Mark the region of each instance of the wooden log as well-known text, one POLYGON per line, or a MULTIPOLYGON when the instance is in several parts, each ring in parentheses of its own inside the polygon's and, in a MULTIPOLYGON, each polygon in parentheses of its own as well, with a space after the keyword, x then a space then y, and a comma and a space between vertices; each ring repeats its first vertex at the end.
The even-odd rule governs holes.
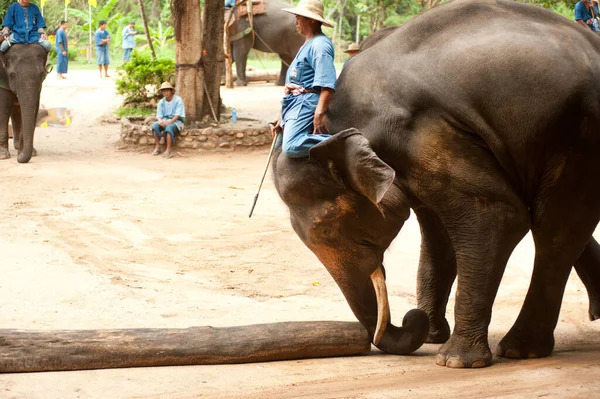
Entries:
POLYGON ((55 371, 113 368, 246 363, 256 362, 355 355, 369 351, 371 347, 368 332, 359 322, 343 322, 321 321, 317 322, 288 322, 219 328, 207 326, 182 329, 128 329, 40 331, 36 330, 0 330, 0 373, 55 371))

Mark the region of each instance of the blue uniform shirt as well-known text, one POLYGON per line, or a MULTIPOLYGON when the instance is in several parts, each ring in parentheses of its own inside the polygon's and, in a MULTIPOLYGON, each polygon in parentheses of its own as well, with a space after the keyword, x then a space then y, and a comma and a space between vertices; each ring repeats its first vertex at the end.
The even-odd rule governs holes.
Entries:
POLYGON ((164 119, 170 119, 176 115, 179 115, 179 119, 177 119, 174 123, 180 131, 183 125, 185 118, 185 109, 183 101, 178 95, 174 95, 171 101, 168 103, 164 97, 160 100, 157 106, 157 117, 164 119))
POLYGON ((101 44, 101 42, 103 39, 110 38, 110 36, 107 30, 101 31, 99 28, 95 33, 95 42, 96 46, 100 46, 102 47, 106 46, 107 43, 103 44, 101 44))
POLYGON ((592 18, 591 13, 587 10, 583 1, 578 1, 580 2, 576 3, 574 9, 575 21, 582 20, 586 23, 587 20, 592 18))
POLYGON ((18 3, 14 3, 9 8, 3 21, 2 26, 7 27, 12 30, 13 37, 16 43, 37 43, 40 39, 40 34, 38 33, 38 29, 47 27, 38 7, 34 4, 30 3, 28 7, 23 7, 18 3))
POLYGON ((133 48, 135 47, 135 39, 134 35, 129 34, 135 31, 128 25, 123 29, 122 34, 122 46, 124 49, 133 48))
POLYGON ((68 48, 67 43, 67 39, 66 32, 61 28, 59 28, 56 33, 55 48, 57 52, 57 53, 61 53, 61 49, 58 43, 62 43, 65 50, 66 52, 68 48))
MULTIPOLYGON (((301 86, 307 89, 314 89, 327 88, 335 90, 336 86, 336 73, 334 63, 334 50, 331 40, 326 36, 322 34, 318 34, 306 42, 299 50, 296 56, 290 65, 286 75, 286 83, 293 83, 301 86)), ((302 117, 313 118, 319 99, 319 93, 309 93, 296 96, 290 93, 284 96, 282 103, 282 119, 284 123, 289 119, 294 119, 302 117), (302 107, 306 112, 303 112, 302 107)))

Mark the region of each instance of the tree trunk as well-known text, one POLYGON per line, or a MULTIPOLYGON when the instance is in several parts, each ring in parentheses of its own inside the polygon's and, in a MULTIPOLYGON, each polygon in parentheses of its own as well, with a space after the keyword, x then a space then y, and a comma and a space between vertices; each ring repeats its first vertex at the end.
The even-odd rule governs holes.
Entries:
POLYGON ((203 49, 204 85, 205 89, 204 94, 205 99, 202 111, 204 115, 208 114, 213 116, 217 122, 220 118, 221 103, 220 98, 220 87, 224 57, 223 39, 224 37, 224 0, 205 0, 204 9, 204 24, 203 41, 202 45, 203 49))
POLYGON ((214 364, 226 364, 353 355, 370 351, 371 345, 368 331, 358 322, 315 321, 311 322, 286 322, 221 328, 207 327, 193 327, 185 329, 149 329, 33 331, 21 330, 0 330, 0 373, 79 370, 90 369, 214 364))
POLYGON ((200 5, 198 0, 171 0, 171 10, 175 29, 176 43, 176 51, 177 85, 178 93, 184 102, 186 115, 186 123, 196 122, 202 119, 204 83, 204 71, 202 65, 202 21, 200 5))
POLYGON ((152 0, 152 4, 150 12, 151 18, 155 21, 160 20, 161 13, 162 9, 160 0, 152 0))
POLYGON ((138 0, 139 8, 140 13, 145 32, 149 47, 151 51, 152 59, 156 61, 156 55, 154 49, 153 44, 148 28, 147 20, 144 6, 143 1, 144 0, 138 0))

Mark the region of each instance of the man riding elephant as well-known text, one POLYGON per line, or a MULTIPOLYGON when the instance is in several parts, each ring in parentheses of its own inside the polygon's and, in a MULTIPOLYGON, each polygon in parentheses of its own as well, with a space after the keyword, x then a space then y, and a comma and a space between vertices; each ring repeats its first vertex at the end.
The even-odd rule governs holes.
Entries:
POLYGON ((519 317, 497 348, 496 355, 511 358, 547 357, 554 349, 554 336, 564 289, 573 264, 586 284, 590 299, 590 319, 600 318, 600 252, 592 234, 600 219, 600 39, 590 30, 542 8, 504 0, 456 0, 430 10, 409 21, 373 47, 360 52, 343 70, 337 82, 336 92, 326 112, 327 128, 334 135, 309 149, 309 158, 295 159, 276 153, 273 164, 276 188, 289 209, 293 229, 331 273, 359 321, 367 328, 375 345, 387 353, 404 354, 414 351, 425 341, 444 343, 437 354, 436 364, 455 368, 488 366, 493 361, 487 338, 494 300, 508 260, 515 246, 531 230, 536 250, 531 283, 519 317), (423 230, 417 289, 418 310, 409 311, 401 328, 391 324, 383 265, 384 254, 413 209, 423 230), (455 278, 457 282, 454 329, 452 335, 444 314, 455 278))

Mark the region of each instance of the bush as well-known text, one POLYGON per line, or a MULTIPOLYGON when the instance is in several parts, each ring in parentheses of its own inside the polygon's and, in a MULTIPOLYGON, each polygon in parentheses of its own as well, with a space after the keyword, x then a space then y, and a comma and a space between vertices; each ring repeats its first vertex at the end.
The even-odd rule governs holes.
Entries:
POLYGON ((149 53, 134 51, 130 61, 121 65, 118 69, 125 72, 116 82, 116 86, 117 92, 125 97, 125 103, 145 103, 153 98, 157 99, 161 97, 158 88, 162 82, 168 81, 174 84, 174 80, 176 75, 174 61, 170 59, 160 58, 156 60, 152 60, 149 53))

